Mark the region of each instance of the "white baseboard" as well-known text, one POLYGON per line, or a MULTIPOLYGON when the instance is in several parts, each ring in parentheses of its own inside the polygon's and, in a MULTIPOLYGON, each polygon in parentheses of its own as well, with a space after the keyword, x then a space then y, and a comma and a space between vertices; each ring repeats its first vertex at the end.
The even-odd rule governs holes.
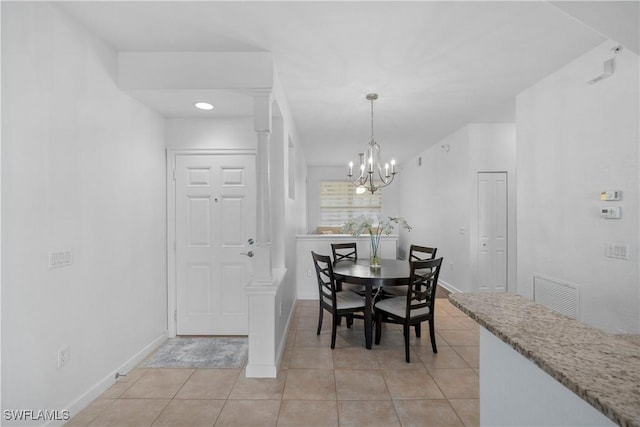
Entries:
MULTIPOLYGON (((169 332, 165 331, 134 355, 122 365, 110 373, 67 406, 71 416, 73 417, 86 407, 108 389, 116 382, 116 373, 126 374, 138 365, 150 354, 166 341, 169 332)), ((62 425, 55 421, 46 424, 46 426, 51 426, 62 425)))
POLYGON ((247 365, 245 369, 245 376, 248 378, 277 378, 277 374, 278 368, 274 365, 247 365))
POLYGON ((450 284, 442 280, 438 280, 438 285, 450 292, 453 293, 462 293, 462 291, 450 284))

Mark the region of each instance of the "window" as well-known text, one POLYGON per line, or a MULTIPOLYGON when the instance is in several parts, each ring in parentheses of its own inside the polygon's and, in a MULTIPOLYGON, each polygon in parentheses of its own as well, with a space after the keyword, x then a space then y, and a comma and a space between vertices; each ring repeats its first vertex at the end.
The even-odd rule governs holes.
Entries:
POLYGON ((366 192, 362 194, 356 194, 355 190, 356 188, 351 182, 345 181, 324 181, 320 183, 320 225, 334 227, 342 226, 350 218, 362 215, 369 215, 371 216, 382 213, 382 199, 381 190, 377 191, 373 194, 366 192))

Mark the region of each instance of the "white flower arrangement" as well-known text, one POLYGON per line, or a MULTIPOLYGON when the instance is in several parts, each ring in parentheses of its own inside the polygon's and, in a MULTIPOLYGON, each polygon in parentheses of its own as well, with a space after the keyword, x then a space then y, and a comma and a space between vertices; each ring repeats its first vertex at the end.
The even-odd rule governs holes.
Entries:
POLYGON ((379 245, 382 234, 389 236, 394 228, 395 223, 410 231, 412 228, 403 217, 392 217, 380 215, 373 218, 362 215, 355 218, 351 218, 342 226, 342 232, 353 235, 355 237, 365 233, 369 234, 371 238, 371 251, 370 262, 372 267, 380 266, 380 258, 378 254, 379 245))

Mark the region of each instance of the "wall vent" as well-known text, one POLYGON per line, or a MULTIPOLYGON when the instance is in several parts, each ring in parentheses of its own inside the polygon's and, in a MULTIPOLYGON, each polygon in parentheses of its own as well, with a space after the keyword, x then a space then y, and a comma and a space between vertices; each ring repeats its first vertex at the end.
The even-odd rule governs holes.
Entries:
POLYGON ((533 300, 561 314, 571 317, 575 319, 579 319, 579 290, 577 285, 564 281, 546 276, 538 275, 533 275, 533 300))

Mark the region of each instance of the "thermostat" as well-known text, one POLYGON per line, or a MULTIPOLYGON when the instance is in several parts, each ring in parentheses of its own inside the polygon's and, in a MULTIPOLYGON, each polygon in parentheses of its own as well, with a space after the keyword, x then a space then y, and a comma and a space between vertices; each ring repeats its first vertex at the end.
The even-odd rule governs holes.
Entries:
POLYGON ((622 191, 618 190, 609 190, 601 192, 600 196, 600 200, 603 201, 617 201, 621 200, 622 195, 622 191))
POLYGON ((619 206, 615 206, 611 207, 607 207, 601 208, 600 214, 601 218, 606 219, 617 219, 621 218, 621 207, 619 206))

